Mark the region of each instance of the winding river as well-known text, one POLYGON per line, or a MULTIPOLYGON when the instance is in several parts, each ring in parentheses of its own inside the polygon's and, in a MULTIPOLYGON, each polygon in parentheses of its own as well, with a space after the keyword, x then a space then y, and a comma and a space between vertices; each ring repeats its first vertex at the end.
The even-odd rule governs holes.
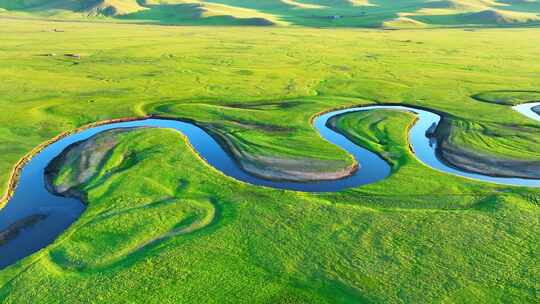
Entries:
MULTIPOLYGON (((35 252, 49 244, 78 218, 85 209, 85 205, 78 199, 53 195, 45 188, 44 171, 49 162, 70 145, 104 131, 117 128, 146 127, 172 128, 181 132, 189 139, 190 143, 200 156, 209 164, 226 175, 241 181, 255 185, 289 190, 309 192, 332 192, 376 182, 388 177, 391 171, 390 166, 378 155, 353 143, 344 136, 327 127, 328 120, 334 116, 352 112, 374 110, 393 110, 413 112, 419 118, 410 131, 409 140, 411 148, 418 159, 426 165, 436 170, 472 179, 506 185, 540 187, 540 180, 513 178, 494 177, 465 172, 446 165, 438 159, 435 152, 437 141, 426 136, 426 132, 439 123, 441 117, 429 111, 405 106, 375 106, 355 107, 322 114, 314 120, 314 126, 323 138, 352 154, 360 165, 360 169, 343 179, 314 182, 301 182, 273 181, 251 175, 242 169, 234 159, 204 130, 192 123, 177 120, 155 119, 148 119, 126 122, 113 123, 90 128, 63 138, 51 144, 38 153, 23 167, 15 193, 5 207, 0 210, 0 268, 5 267, 35 252)), ((540 116, 531 110, 540 103, 533 103, 516 106, 515 110, 530 118, 540 121, 540 116)))

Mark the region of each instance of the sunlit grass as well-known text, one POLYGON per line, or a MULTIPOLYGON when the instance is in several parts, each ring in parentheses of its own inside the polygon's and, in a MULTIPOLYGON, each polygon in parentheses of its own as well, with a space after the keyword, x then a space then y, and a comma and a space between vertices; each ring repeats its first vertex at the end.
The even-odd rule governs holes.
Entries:
MULTIPOLYGON (((143 129, 121 136, 119 146, 93 179, 82 188, 88 193, 88 208, 79 220, 47 248, 0 272, 0 300, 7 303, 102 302, 264 303, 295 302, 324 303, 385 302, 466 302, 470 303, 535 302, 538 257, 534 248, 539 241, 538 190, 506 187, 472 181, 431 170, 417 161, 407 147, 407 129, 413 121, 412 114, 384 111, 343 116, 339 126, 355 141, 383 155, 394 166, 392 176, 378 183, 337 193, 307 194, 252 186, 230 179, 205 164, 186 144, 181 134, 167 130, 143 129), (127 158, 130 168, 109 176, 105 173, 127 158), (156 152, 133 158, 124 157, 150 147, 156 152)), ((99 120, 152 114, 191 119, 216 129, 249 154, 333 160, 350 165, 350 156, 320 138, 309 121, 318 112, 352 105, 402 102, 446 112, 461 125, 458 144, 499 155, 534 158, 539 153, 537 124, 504 106, 473 99, 475 94, 500 90, 532 91, 539 87, 537 55, 540 38, 536 29, 459 31, 455 30, 370 31, 291 28, 158 27, 138 25, 61 23, 2 20, 0 54, 0 180, 5 185, 13 165, 32 148, 64 131, 99 120), (517 127, 530 131, 507 137, 517 127), (80 59, 63 56, 69 53, 82 55, 80 59), (490 136, 495 131, 506 136, 490 136)))

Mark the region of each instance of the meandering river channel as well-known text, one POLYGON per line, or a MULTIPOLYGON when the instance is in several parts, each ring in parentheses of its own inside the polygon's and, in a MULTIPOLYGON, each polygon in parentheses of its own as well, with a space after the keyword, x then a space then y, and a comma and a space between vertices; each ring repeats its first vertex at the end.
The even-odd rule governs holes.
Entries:
MULTIPOLYGON (((352 154, 361 166, 351 175, 343 179, 314 182, 294 182, 269 180, 251 175, 242 169, 236 161, 204 130, 192 123, 177 120, 155 119, 146 119, 127 122, 113 123, 90 128, 63 138, 46 147, 34 156, 23 168, 14 194, 4 208, 0 210, 0 269, 9 265, 39 250, 52 242, 81 215, 85 208, 84 204, 78 199, 54 195, 45 188, 44 170, 50 162, 71 144, 87 139, 96 134, 111 129, 137 127, 150 127, 171 128, 179 131, 187 137, 195 150, 207 163, 228 176, 250 184, 280 189, 309 192, 332 192, 376 182, 390 176, 391 168, 380 156, 355 144, 345 137, 327 126, 328 120, 334 116, 358 111, 387 110, 407 111, 416 114, 418 119, 410 131, 409 136, 410 147, 420 161, 433 169, 471 179, 507 185, 534 187, 540 187, 540 180, 516 178, 495 177, 461 171, 445 164, 436 157, 436 140, 425 135, 442 119, 439 115, 426 110, 403 106, 380 105, 376 106, 355 107, 326 113, 319 116, 313 122, 315 128, 323 138, 352 154)), ((515 106, 515 110, 532 119, 540 121, 540 115, 531 110, 540 103, 532 103, 515 106)))

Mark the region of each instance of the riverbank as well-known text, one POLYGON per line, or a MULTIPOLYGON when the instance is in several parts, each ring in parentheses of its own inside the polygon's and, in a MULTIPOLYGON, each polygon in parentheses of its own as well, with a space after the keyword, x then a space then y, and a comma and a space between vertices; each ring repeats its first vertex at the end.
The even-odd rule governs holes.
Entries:
POLYGON ((452 141, 453 126, 451 117, 443 115, 441 120, 434 134, 437 140, 437 156, 448 165, 461 170, 473 173, 496 177, 518 178, 533 179, 540 179, 540 160, 536 161, 532 160, 522 160, 510 158, 504 158, 459 146, 452 141))
POLYGON ((95 127, 113 123, 126 122, 144 119, 147 117, 128 117, 122 118, 110 119, 92 123, 67 131, 62 132, 58 135, 40 144, 29 152, 14 165, 10 175, 9 175, 7 188, 0 200, 0 211, 13 195, 19 181, 21 172, 26 164, 36 155, 40 153, 44 149, 54 143, 66 137, 79 132, 95 127))

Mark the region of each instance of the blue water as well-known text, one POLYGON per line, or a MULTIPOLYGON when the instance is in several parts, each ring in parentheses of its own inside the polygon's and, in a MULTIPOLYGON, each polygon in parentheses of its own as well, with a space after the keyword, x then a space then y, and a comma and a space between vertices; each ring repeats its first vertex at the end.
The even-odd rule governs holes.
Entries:
MULTIPOLYGON (((46 214, 46 218, 20 232, 15 238, 0 246, 0 269, 41 249, 49 244, 78 218, 85 209, 85 205, 77 199, 57 196, 47 191, 45 186, 44 171, 49 162, 70 145, 104 131, 117 128, 150 127, 171 128, 179 131, 185 135, 199 155, 210 165, 232 178, 255 185, 288 190, 310 192, 332 192, 376 182, 389 176, 391 170, 389 165, 379 156, 355 144, 342 135, 325 126, 331 117, 345 113, 373 110, 396 110, 414 112, 419 118, 410 131, 410 144, 417 158, 431 168, 448 173, 472 179, 508 185, 540 187, 540 180, 493 177, 464 172, 446 165, 437 158, 435 152, 436 142, 426 136, 426 131, 434 124, 438 124, 440 116, 425 110, 401 106, 369 106, 352 108, 327 113, 315 118, 314 126, 323 138, 352 154, 361 167, 351 175, 343 179, 313 182, 273 181, 251 175, 242 169, 238 164, 211 136, 198 126, 184 121, 157 119, 147 119, 129 122, 113 123, 88 129, 61 139, 45 148, 33 158, 22 170, 19 183, 13 196, 5 207, 0 210, 0 232, 16 221, 33 214, 46 214)), ((515 109, 527 116, 532 106, 515 109)), ((540 121, 540 116, 536 115, 530 117, 540 121)))

